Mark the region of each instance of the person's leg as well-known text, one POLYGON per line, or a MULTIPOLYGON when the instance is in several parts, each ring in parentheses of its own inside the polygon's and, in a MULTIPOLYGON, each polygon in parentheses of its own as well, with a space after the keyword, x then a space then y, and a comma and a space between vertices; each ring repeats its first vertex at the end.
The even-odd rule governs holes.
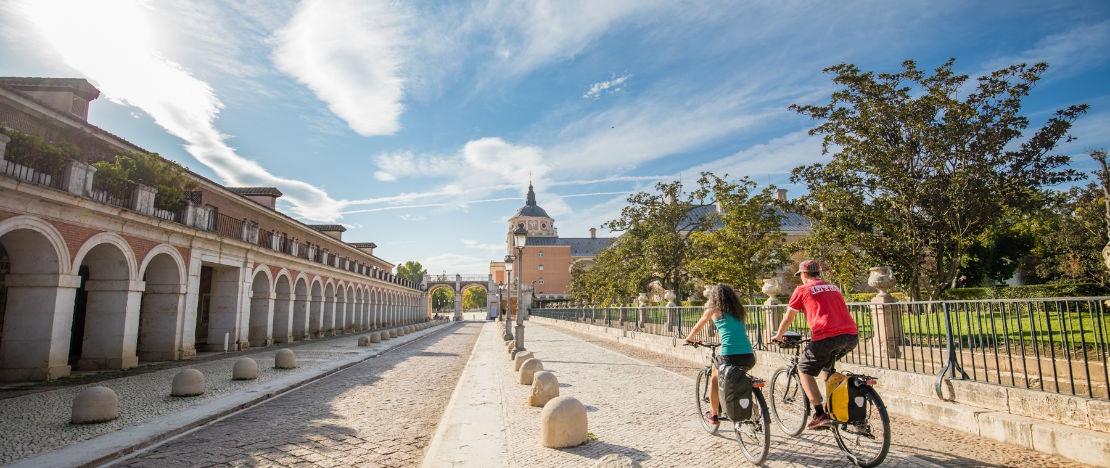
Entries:
POLYGON ((719 380, 717 365, 712 366, 712 377, 710 387, 710 403, 713 414, 717 415, 720 407, 719 388, 718 380, 719 380))
POLYGON ((822 408, 822 397, 815 377, 804 373, 799 373, 801 385, 810 401, 812 407, 816 409, 822 408))

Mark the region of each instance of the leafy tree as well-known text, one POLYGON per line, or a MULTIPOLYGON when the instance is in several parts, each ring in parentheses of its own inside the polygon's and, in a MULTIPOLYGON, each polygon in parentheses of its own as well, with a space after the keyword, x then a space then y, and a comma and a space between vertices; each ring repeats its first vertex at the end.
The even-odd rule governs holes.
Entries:
POLYGON ((4 159, 22 165, 27 166, 44 173, 56 175, 60 173, 69 160, 79 158, 80 152, 77 146, 68 142, 51 143, 37 136, 13 130, 7 129, 0 125, 0 132, 8 136, 12 140, 7 143, 4 159))
POLYGON ((432 294, 432 303, 433 309, 438 310, 448 309, 454 307, 454 292, 452 289, 445 287, 441 287, 434 290, 432 294))
POLYGON ((487 303, 487 294, 484 288, 476 287, 472 287, 464 290, 463 293, 461 306, 465 309, 484 308, 487 303))
POLYGON ((1110 274, 1101 255, 1108 240, 1106 222, 1106 206, 1104 190, 1099 184, 1091 183, 1085 186, 1075 187, 1053 199, 1046 215, 1041 217, 1039 228, 1036 233, 1037 245, 1033 251, 1033 258, 1024 262, 1023 267, 1029 270, 1035 281, 1048 281, 1070 283, 1096 282, 1104 286, 1110 284, 1110 274))
POLYGON ((977 87, 970 92, 963 89, 969 77, 952 72, 953 58, 926 75, 913 61, 904 61, 901 72, 873 74, 846 63, 827 68, 837 86, 828 105, 793 105, 789 108, 822 122, 809 133, 823 135, 823 154, 832 154, 831 162, 798 167, 793 171, 792 182, 805 182, 810 196, 798 206, 813 222, 813 231, 825 240, 841 242, 839 252, 851 252, 872 263, 893 266, 901 285, 911 298, 935 298, 951 285, 976 241, 996 223, 1007 209, 1025 212, 1042 187, 1084 178, 1069 166, 1069 156, 1050 154, 1060 140, 1066 140, 1073 121, 1086 111, 1087 105, 1074 105, 1057 111, 1045 125, 1024 138, 1029 119, 1020 113, 1023 100, 1048 67, 1045 63, 1012 65, 979 78, 977 87))
POLYGON ((424 276, 429 274, 419 262, 410 260, 396 267, 396 275, 409 281, 415 284, 420 284, 423 280, 424 276))
POLYGON ((656 183, 654 192, 640 192, 629 196, 619 218, 606 222, 602 226, 622 235, 611 248, 614 252, 597 260, 600 267, 601 260, 614 261, 624 269, 607 266, 604 270, 617 276, 610 279, 614 284, 606 288, 613 291, 626 291, 628 286, 635 285, 636 291, 647 291, 651 283, 656 281, 665 289, 675 290, 680 302, 685 289, 689 289, 690 276, 687 268, 691 251, 690 234, 710 228, 715 220, 710 216, 699 216, 694 210, 708 205, 703 201, 710 191, 708 174, 704 172, 698 181, 699 186, 695 191, 684 193, 681 181, 656 183))
POLYGON ((774 207, 773 187, 769 187, 760 192, 754 192, 756 183, 745 177, 734 183, 711 174, 704 174, 711 188, 711 196, 720 207, 721 213, 713 216, 721 223, 717 229, 690 233, 694 253, 690 265, 690 272, 695 276, 711 284, 720 283, 734 284, 743 297, 750 297, 760 290, 760 280, 775 272, 785 264, 788 257, 785 249, 785 234, 781 230, 781 213, 774 207))

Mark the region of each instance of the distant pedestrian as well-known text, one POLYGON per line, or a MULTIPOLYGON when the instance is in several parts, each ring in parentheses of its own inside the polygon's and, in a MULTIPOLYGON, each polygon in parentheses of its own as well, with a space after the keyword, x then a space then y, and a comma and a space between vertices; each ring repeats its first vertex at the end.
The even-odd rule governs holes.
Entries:
POLYGON ((697 333, 711 320, 720 335, 721 345, 717 359, 712 368, 710 403, 712 410, 703 415, 709 423, 715 425, 719 424, 716 409, 720 407, 718 365, 725 364, 742 367, 749 370, 757 363, 753 348, 747 334, 745 323, 746 312, 733 288, 724 283, 713 286, 708 286, 705 291, 707 299, 703 315, 692 328, 686 338, 686 342, 691 343, 695 342, 697 333))

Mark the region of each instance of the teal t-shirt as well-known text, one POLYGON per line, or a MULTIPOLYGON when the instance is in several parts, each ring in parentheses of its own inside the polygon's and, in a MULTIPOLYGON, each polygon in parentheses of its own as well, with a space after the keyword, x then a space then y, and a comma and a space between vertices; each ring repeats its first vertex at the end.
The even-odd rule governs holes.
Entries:
POLYGON ((755 353, 747 335, 745 324, 724 312, 722 319, 714 319, 713 321, 720 335, 722 345, 719 352, 720 355, 748 354, 755 353))

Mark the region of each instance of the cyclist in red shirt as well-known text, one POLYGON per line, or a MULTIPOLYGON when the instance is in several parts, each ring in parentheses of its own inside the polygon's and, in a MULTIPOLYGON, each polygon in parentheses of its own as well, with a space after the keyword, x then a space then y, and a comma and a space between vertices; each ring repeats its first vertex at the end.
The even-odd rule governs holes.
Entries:
MULTIPOLYGON (((835 357, 852 351, 858 344, 858 328, 848 309, 841 290, 835 285, 825 282, 820 276, 820 265, 812 260, 805 260, 799 266, 799 270, 795 275, 801 277, 803 284, 796 288, 788 304, 788 309, 772 341, 781 342, 784 334, 799 310, 803 311, 811 331, 811 340, 799 360, 800 381, 805 392, 815 410, 815 414, 807 426, 810 430, 827 428, 832 423, 822 403, 822 397, 815 378, 832 364, 835 357)), ((827 379, 827 375, 823 375, 822 380, 827 379)))

